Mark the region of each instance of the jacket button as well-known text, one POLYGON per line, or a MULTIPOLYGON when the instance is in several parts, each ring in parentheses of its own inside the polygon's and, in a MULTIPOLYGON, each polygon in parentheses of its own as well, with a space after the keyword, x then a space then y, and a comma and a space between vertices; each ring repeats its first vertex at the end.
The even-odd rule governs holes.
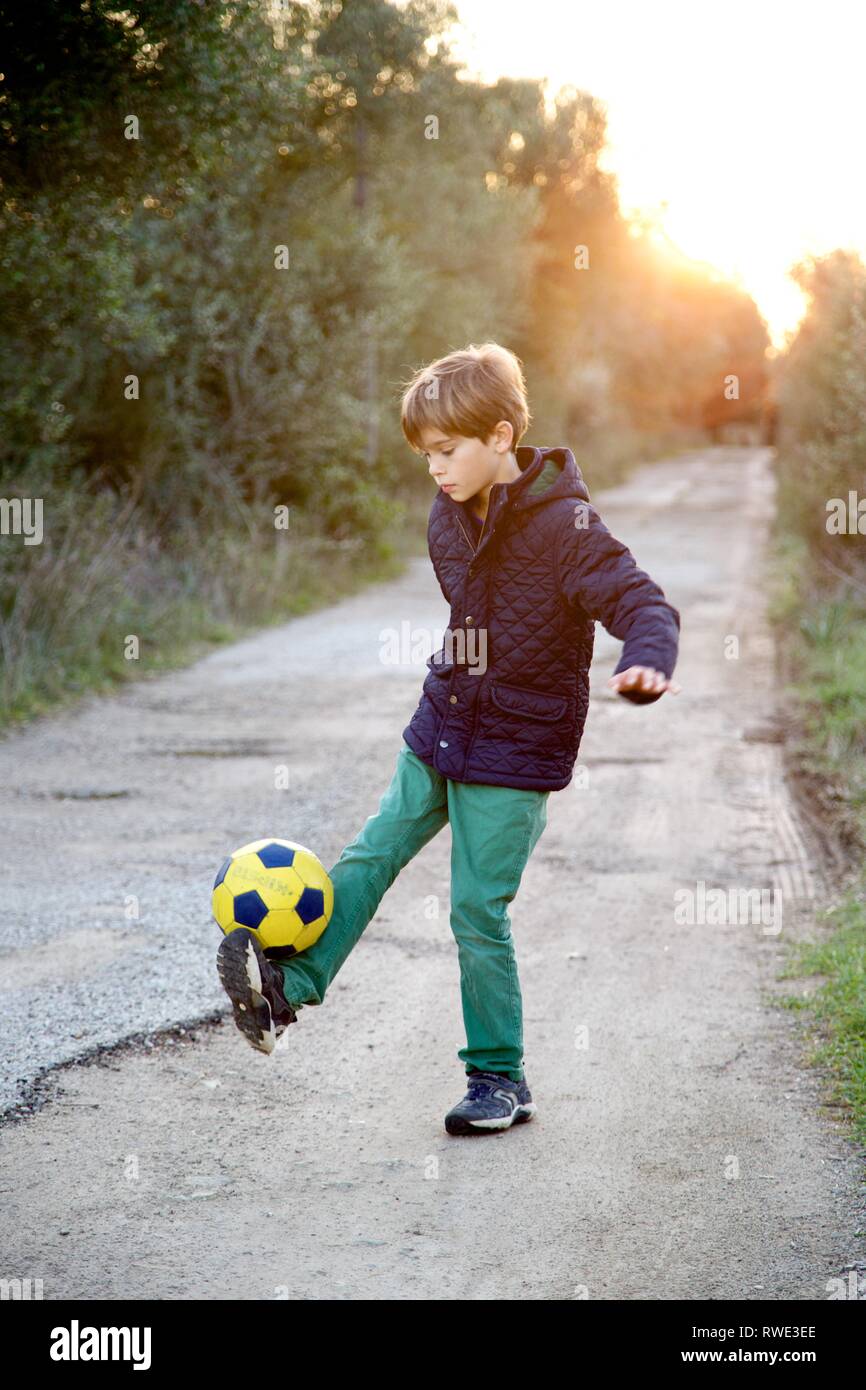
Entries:
POLYGON ((448 742, 444 740, 440 740, 440 746, 444 748, 448 746, 448 742))
POLYGON ((449 698, 450 703, 456 703, 457 701, 457 696, 452 694, 449 698))
POLYGON ((473 621, 473 617, 470 615, 468 615, 465 620, 466 624, 471 624, 473 621))

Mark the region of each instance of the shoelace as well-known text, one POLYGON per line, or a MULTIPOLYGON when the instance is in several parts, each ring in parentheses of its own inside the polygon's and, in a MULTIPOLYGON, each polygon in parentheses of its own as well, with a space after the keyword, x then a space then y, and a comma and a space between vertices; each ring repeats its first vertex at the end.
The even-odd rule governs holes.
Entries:
POLYGON ((510 1080, 510 1078, 491 1073, 481 1072, 469 1074, 468 1095, 474 1099, 487 1092, 494 1087, 510 1080))

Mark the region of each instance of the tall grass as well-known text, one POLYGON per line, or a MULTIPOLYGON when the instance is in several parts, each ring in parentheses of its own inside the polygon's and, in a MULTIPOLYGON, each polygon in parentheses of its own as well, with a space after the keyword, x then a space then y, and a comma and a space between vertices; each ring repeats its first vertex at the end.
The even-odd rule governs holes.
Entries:
POLYGON ((408 511, 403 501, 388 508, 393 517, 380 536, 335 538, 312 531, 306 518, 289 516, 288 530, 277 529, 268 510, 241 503, 229 526, 187 524, 164 538, 154 534, 140 508, 124 508, 108 495, 91 499, 67 492, 45 500, 53 515, 42 545, 26 546, 15 556, 7 539, 0 553, 0 723, 12 723, 47 710, 91 690, 103 690, 146 673, 183 663, 214 644, 329 603, 368 580, 392 577, 402 566, 401 548, 388 538, 405 533, 398 520, 408 511))
POLYGON ((850 253, 840 252, 798 268, 796 276, 810 297, 809 310, 780 367, 781 435, 777 550, 779 581, 772 612, 778 627, 782 674, 798 732, 788 748, 789 766, 834 852, 835 900, 816 922, 816 939, 793 946, 785 976, 817 976, 821 982, 809 996, 784 999, 786 1006, 810 1014, 817 1035, 809 1057, 833 1075, 835 1101, 850 1118, 853 1135, 866 1142, 866 553, 866 536, 834 533, 827 525, 829 499, 862 496, 866 471, 866 267, 850 253))

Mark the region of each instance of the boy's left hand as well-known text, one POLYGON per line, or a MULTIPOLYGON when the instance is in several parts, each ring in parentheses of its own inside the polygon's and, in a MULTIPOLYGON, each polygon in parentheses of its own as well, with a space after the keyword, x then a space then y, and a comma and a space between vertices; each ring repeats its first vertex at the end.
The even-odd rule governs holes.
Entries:
POLYGON ((667 690, 676 695, 682 687, 672 679, 666 677, 664 673, 648 667, 632 666, 608 679, 608 686, 617 692, 634 691, 650 694, 660 694, 667 690))

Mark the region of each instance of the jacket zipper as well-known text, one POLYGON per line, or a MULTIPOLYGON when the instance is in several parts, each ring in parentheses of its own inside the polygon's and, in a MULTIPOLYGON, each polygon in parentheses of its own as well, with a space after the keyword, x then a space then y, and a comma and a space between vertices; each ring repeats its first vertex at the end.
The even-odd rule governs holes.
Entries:
MULTIPOLYGON (((473 543, 462 522, 462 521, 458 515, 458 523, 474 555, 477 554, 477 548, 473 543)), ((486 523, 486 516, 485 521, 486 523)))
MULTIPOLYGON (((482 690, 479 688, 477 696, 472 731, 466 750, 464 762, 464 772, 468 767, 471 753, 477 733, 480 715, 482 690)), ((488 576, 486 597, 489 611, 490 591, 491 576, 492 570, 488 566, 488 576)))
MULTIPOLYGON (((476 736, 480 714, 481 694, 479 689, 474 715, 472 731, 466 750, 464 762, 464 771, 468 764, 472 748, 476 736)), ((480 544, 483 538, 487 517, 486 513, 479 537, 478 546, 473 546, 471 541, 459 516, 458 521, 473 551, 473 555, 477 555, 480 544)), ((489 602, 489 575, 487 596, 489 602)))
POLYGON ((477 555, 481 543, 483 539, 486 526, 487 516, 489 513, 489 507, 483 521, 477 544, 473 543, 463 524, 459 514, 457 517, 458 523, 472 550, 474 555, 477 555))
MULTIPOLYGON (((467 764, 470 750, 476 734, 479 713, 480 695, 479 691, 479 698, 476 702, 476 707, 473 722, 473 727, 466 753, 465 760, 467 764)), ((478 547, 474 545, 466 529, 458 512, 457 517, 458 523, 473 553, 473 557, 477 555, 478 547)), ((437 733, 437 740, 447 713, 442 716, 437 733)), ((479 538, 479 544, 483 534, 487 519, 486 514, 479 538)), ((449 691, 453 688, 454 672, 453 669, 449 685, 449 691)))

